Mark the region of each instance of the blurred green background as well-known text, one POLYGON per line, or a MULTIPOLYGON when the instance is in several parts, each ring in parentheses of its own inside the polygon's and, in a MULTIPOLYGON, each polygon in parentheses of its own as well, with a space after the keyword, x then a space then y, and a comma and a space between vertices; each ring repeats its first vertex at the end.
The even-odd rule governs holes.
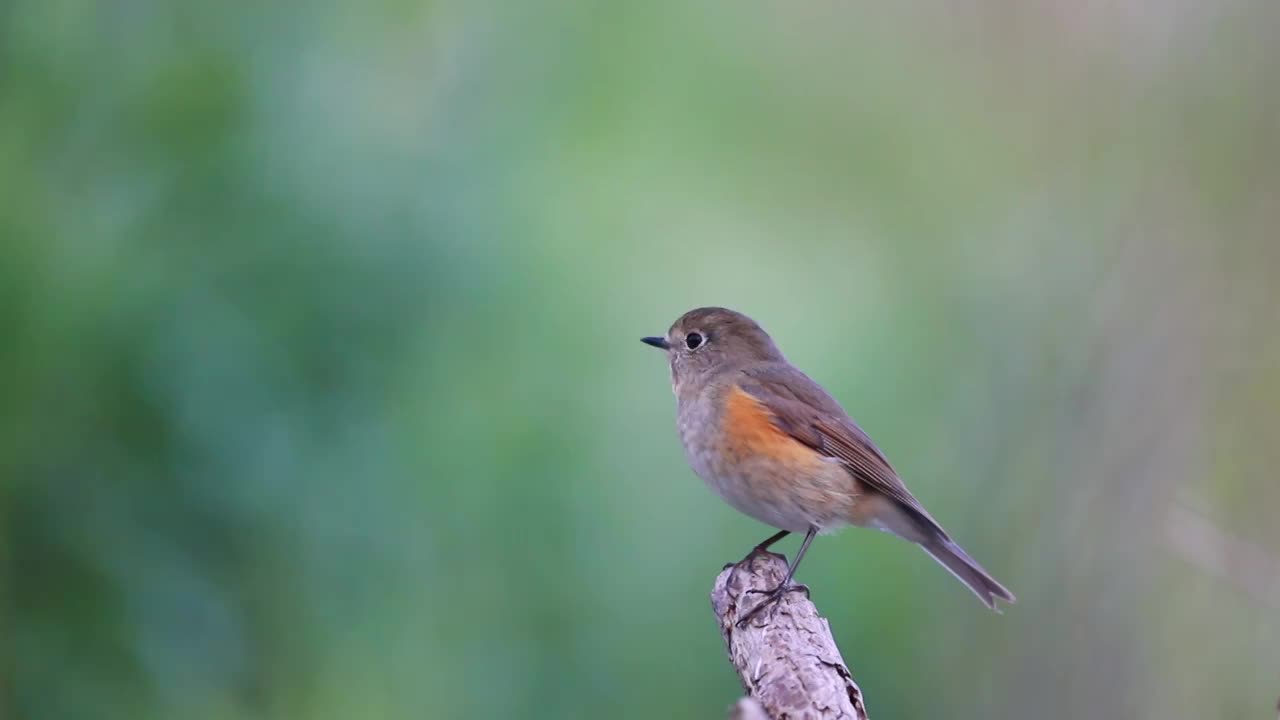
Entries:
POLYGON ((718 718, 740 693, 706 600, 714 575, 771 531, 715 499, 683 462, 664 359, 638 342, 695 305, 722 304, 754 315, 797 363, 842 400, 943 524, 1020 598, 1002 617, 989 613, 915 547, 861 530, 819 539, 802 570, 877 718, 1271 718, 1280 688, 1280 322, 1280 3, 913 2, 418 3, 407 0, 296 4, 176 1, 11 0, 0 7, 0 714, 5 718, 718 718))

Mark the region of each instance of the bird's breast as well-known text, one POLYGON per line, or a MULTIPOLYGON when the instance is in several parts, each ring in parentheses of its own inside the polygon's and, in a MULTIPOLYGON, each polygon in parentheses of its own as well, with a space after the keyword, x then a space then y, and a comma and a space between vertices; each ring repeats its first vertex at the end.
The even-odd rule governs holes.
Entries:
POLYGON ((781 529, 803 532, 813 525, 827 529, 845 524, 856 495, 853 479, 840 463, 819 453, 796 440, 777 426, 770 411, 758 400, 734 385, 719 393, 708 392, 690 402, 681 404, 678 426, 688 460, 695 471, 713 490, 739 511, 781 529))

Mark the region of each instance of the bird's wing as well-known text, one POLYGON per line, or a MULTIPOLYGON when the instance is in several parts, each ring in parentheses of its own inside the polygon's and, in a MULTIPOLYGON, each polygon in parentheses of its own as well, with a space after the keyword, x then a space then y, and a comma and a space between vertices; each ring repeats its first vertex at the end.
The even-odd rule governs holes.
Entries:
POLYGON ((908 489, 870 438, 818 384, 798 370, 790 367, 766 366, 745 371, 742 389, 755 398, 770 412, 775 425, 798 441, 827 456, 838 459, 853 476, 865 486, 890 498, 941 532, 941 528, 908 489))

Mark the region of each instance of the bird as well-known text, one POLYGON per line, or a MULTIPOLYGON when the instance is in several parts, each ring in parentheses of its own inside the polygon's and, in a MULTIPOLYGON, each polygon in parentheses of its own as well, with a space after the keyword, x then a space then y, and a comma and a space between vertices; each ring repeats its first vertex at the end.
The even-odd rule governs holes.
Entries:
POLYGON ((642 342, 666 352, 677 409, 677 430, 687 459, 694 472, 719 496, 738 511, 778 530, 751 550, 743 562, 794 532, 805 536, 781 583, 737 623, 743 627, 759 612, 793 590, 809 590, 792 579, 815 537, 852 525, 887 532, 919 546, 960 581, 989 608, 998 612, 997 600, 1013 603, 1016 598, 958 545, 909 490, 882 452, 826 389, 789 363, 768 333, 749 316, 723 307, 700 307, 680 315, 663 336, 642 337, 642 342))

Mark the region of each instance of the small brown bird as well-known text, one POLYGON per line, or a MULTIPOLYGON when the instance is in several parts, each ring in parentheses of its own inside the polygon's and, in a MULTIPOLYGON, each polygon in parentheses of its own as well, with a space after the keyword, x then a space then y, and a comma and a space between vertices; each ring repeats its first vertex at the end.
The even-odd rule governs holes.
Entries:
POLYGON ((680 317, 663 337, 644 337, 642 342, 667 351, 678 408, 678 430, 691 468, 735 509, 781 530, 755 547, 748 558, 793 532, 806 534, 783 582, 739 621, 741 625, 786 592, 804 586, 791 584, 794 574, 815 535, 852 525, 882 530, 919 545, 963 583, 987 606, 996 610, 996 599, 1013 602, 1016 598, 955 543, 908 490, 879 449, 827 392, 803 373, 789 364, 766 332, 746 315, 720 307, 694 309, 680 317))

